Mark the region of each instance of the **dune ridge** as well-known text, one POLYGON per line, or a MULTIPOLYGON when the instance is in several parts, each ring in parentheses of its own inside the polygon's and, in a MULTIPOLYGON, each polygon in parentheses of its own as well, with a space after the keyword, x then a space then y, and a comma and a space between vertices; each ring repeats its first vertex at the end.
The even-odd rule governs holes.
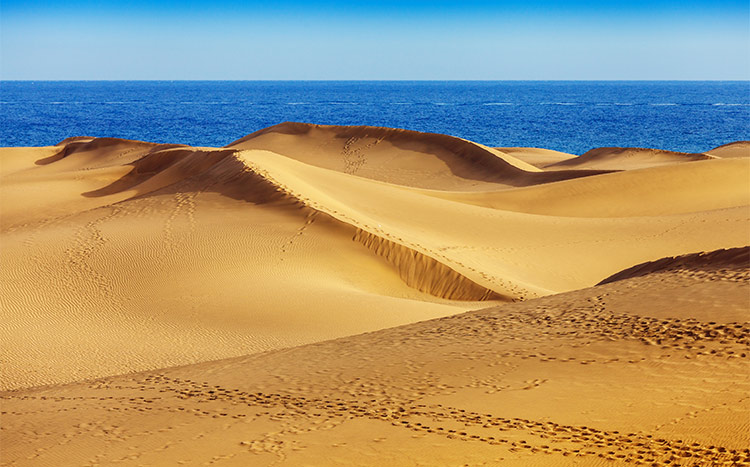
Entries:
POLYGON ((222 161, 225 168, 215 167, 205 174, 206 178, 217 182, 225 188, 237 183, 242 188, 233 191, 235 197, 258 204, 273 202, 293 206, 309 219, 313 216, 325 216, 334 222, 339 222, 354 232, 351 238, 383 258, 392 265, 407 285, 421 291, 437 297, 452 300, 482 301, 489 300, 511 300, 509 296, 504 296, 490 289, 477 284, 424 251, 419 251, 397 241, 393 237, 387 238, 366 230, 369 227, 346 216, 328 213, 289 187, 276 180, 267 172, 249 162, 241 152, 232 152, 228 162, 222 161))
POLYGON ((418 140, 423 144, 434 145, 484 168, 502 171, 509 165, 525 171, 539 172, 538 169, 503 153, 477 143, 443 134, 418 132, 410 130, 383 127, 363 126, 350 126, 316 125, 298 122, 284 122, 277 125, 257 131, 227 145, 229 147, 242 147, 244 143, 271 133, 279 133, 289 135, 308 135, 314 131, 332 133, 335 138, 349 141, 353 138, 373 138, 381 141, 386 140, 407 143, 418 140))
POLYGON ((750 246, 737 248, 716 250, 711 252, 702 252, 664 258, 654 261, 639 264, 619 272, 603 280, 597 286, 626 279, 660 272, 673 271, 691 271, 697 274, 711 275, 712 273, 719 276, 724 280, 750 281, 750 246), (726 269, 736 270, 734 274, 727 274, 726 269))
POLYGON ((268 173, 257 167, 244 158, 241 151, 229 150, 199 151, 169 148, 151 152, 133 163, 134 170, 114 184, 95 192, 84 193, 84 196, 94 196, 119 191, 137 189, 139 196, 163 189, 169 189, 170 183, 181 183, 180 190, 205 190, 214 187, 223 195, 257 204, 273 203, 275 207, 285 205, 307 219, 323 216, 328 217, 328 222, 340 222, 348 229, 355 230, 352 238, 380 256, 393 265, 406 284, 423 292, 445 299, 476 301, 508 299, 489 289, 478 285, 436 259, 399 243, 393 239, 387 239, 362 229, 361 225, 348 223, 345 217, 334 217, 319 209, 286 186, 273 179, 268 173), (151 187, 144 192, 143 187, 155 177, 162 177, 166 170, 176 170, 179 163, 180 178, 158 184, 158 189, 151 187), (146 175, 145 179, 137 175, 146 175))

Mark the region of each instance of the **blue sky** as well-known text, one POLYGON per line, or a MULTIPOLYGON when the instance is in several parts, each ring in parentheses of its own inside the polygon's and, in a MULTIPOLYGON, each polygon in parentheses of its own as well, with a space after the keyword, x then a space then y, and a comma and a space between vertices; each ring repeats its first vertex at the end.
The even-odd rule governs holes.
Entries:
POLYGON ((413 1, 347 2, 338 0, 262 2, 254 1, 75 1, 2 0, 0 19, 0 79, 508 79, 750 79, 750 3, 746 1, 561 1, 543 0, 515 1, 413 1))

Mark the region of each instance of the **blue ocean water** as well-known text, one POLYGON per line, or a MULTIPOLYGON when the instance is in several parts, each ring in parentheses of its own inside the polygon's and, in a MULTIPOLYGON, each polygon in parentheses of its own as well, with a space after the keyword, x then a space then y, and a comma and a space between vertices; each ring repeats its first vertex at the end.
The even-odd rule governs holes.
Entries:
POLYGON ((534 146, 580 154, 594 147, 609 146, 651 147, 689 152, 701 152, 732 141, 750 139, 750 81, 736 82, 477 82, 395 82, 329 81, 325 82, 177 81, 33 82, 0 81, 0 146, 50 145, 72 135, 107 136, 159 142, 221 147, 247 134, 285 120, 325 124, 386 126, 454 135, 492 146, 534 146))

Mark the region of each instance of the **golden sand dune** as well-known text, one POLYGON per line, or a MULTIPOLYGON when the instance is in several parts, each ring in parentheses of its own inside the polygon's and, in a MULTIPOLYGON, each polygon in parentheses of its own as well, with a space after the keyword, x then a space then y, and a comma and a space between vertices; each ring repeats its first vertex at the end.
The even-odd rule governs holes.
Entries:
POLYGON ((705 153, 717 157, 726 158, 741 157, 745 158, 750 157, 750 141, 739 141, 717 147, 705 153))
POLYGON ((750 410, 750 334, 747 265, 723 260, 721 269, 705 276, 705 267, 673 268, 596 287, 307 346, 215 362, 71 384, 2 394, 4 460, 15 465, 342 465, 533 465, 654 465, 667 466, 750 465, 748 414, 750 410))
POLYGON ((747 205, 750 201, 747 179, 750 174, 750 159, 727 159, 623 171, 585 178, 507 190, 464 192, 433 191, 424 193, 440 198, 497 209, 553 216, 578 217, 586 218, 660 216, 708 211, 747 205))
POLYGON ((708 154, 684 153, 654 149, 636 148, 605 147, 593 149, 580 156, 545 166, 545 170, 568 170, 572 168, 607 170, 625 170, 674 164, 679 163, 712 159, 716 157, 708 154))
POLYGON ((549 465, 546 451, 558 461, 574 463, 586 444, 586 460, 665 458, 694 435, 690 456, 744 456, 734 435, 745 379, 720 394, 730 374, 740 375, 748 304, 747 251, 750 229, 750 158, 702 156, 689 163, 672 163, 689 157, 649 149, 584 158, 607 165, 596 170, 547 166, 540 157, 569 160, 537 149, 495 149, 450 136, 372 127, 340 127, 287 123, 256 132, 224 148, 203 148, 91 137, 70 138, 53 147, 0 149, 0 328, 3 401, 3 464, 83 464, 90 463, 173 464, 181 454, 230 463, 390 464, 505 457, 519 464, 549 465), (499 305, 492 310, 305 347, 294 347, 499 305), (147 370, 155 374, 32 390, 34 386, 69 383, 147 370), (499 427, 516 433, 510 439, 492 438, 462 414, 474 411, 482 428, 499 427), (709 371, 703 392, 690 389, 674 400, 678 385, 709 371), (161 369, 292 347, 280 352, 167 371, 161 369), (637 382, 662 395, 645 404, 629 385, 637 382), (340 445, 341 458, 330 455, 330 436, 355 440, 340 445), (697 422, 680 432, 686 410, 697 406, 697 422), (664 391, 655 391, 658 371, 667 371, 664 391), (435 421, 445 421, 450 437, 439 435, 435 421), (555 376, 549 392, 531 390, 555 376), (166 419, 183 412, 192 414, 175 425, 166 419), (658 443, 645 436, 683 435, 658 443), (618 446, 600 453, 600 441, 618 446), (41 419, 53 427, 39 435, 41 419), (153 419, 132 418, 132 414, 152 413, 153 419), (701 430, 706 415, 713 434, 701 430), (115 437, 131 441, 114 447, 115 437))
POLYGON ((691 254, 665 258, 640 264, 619 272, 600 282, 602 284, 639 276, 658 273, 665 271, 690 273, 694 275, 701 274, 708 278, 715 276, 728 280, 740 280, 745 281, 750 280, 750 248, 746 247, 691 254))
POLYGON ((515 158, 539 168, 543 168, 553 164, 577 157, 576 155, 542 148, 514 147, 497 147, 496 150, 509 155, 515 158))

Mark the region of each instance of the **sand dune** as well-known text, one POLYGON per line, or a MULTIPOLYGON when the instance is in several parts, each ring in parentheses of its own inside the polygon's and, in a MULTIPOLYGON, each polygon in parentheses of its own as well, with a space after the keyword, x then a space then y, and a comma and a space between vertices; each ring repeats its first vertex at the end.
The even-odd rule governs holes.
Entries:
POLYGON ((689 458, 742 459, 739 416, 747 381, 737 377, 745 360, 750 209, 750 158, 720 156, 738 153, 743 141, 695 156, 655 150, 602 148, 578 157, 537 149, 491 148, 450 136, 374 127, 342 127, 286 123, 254 133, 221 149, 76 136, 51 147, 0 149, 0 330, 3 402, 2 464, 175 463, 180 455, 212 456, 229 464, 267 463, 378 464, 448 463, 463 459, 504 459, 517 465, 664 459, 687 452, 689 458), (659 394, 646 403, 628 386, 639 383, 659 394), (340 457, 329 458, 330 436, 344 438, 340 457), (80 382, 147 370, 159 373, 80 382), (488 434, 492 426, 509 432, 510 439, 488 434), (428 321, 491 306, 487 311, 428 321), (175 425, 165 418, 191 413, 175 425), (51 423, 42 436, 37 423, 51 423), (659 373, 668 378, 659 393, 659 373), (709 380, 701 391, 695 377, 709 380), (624 416, 612 404, 629 407, 624 416), (118 448, 111 439, 130 440, 118 448))
POLYGON ((544 168, 549 165, 577 157, 577 155, 541 148, 513 147, 497 147, 496 150, 509 155, 515 158, 539 168, 544 168))
POLYGON ((712 156, 724 158, 728 158, 741 157, 745 158, 750 157, 750 141, 740 141, 731 143, 717 147, 705 153, 712 156))
POLYGON ((556 216, 577 217, 626 217, 659 216, 700 212, 749 205, 750 193, 746 182, 750 169, 750 159, 719 160, 715 159, 692 164, 682 164, 624 171, 586 178, 539 185, 511 190, 501 190, 468 192, 424 191, 427 195, 474 205, 510 211, 556 216))
POLYGON ((729 280, 735 280, 750 281, 750 246, 710 252, 705 252, 665 258, 640 264, 619 272, 599 282, 603 284, 629 278, 664 272, 688 272, 695 275, 702 275, 706 277, 716 276, 729 280))
POLYGON ((512 186, 524 186, 592 175, 602 171, 570 170, 559 173, 547 173, 504 152, 462 139, 440 134, 433 134, 397 129, 363 126, 347 127, 287 122, 253 133, 227 146, 237 149, 263 149, 278 153, 305 163, 350 174, 395 184, 434 189, 473 190, 512 186))
POLYGON ((713 159, 714 156, 706 154, 684 153, 654 149, 638 148, 605 147, 593 149, 578 157, 565 160, 545 166, 545 170, 568 170, 572 168, 603 170, 626 170, 674 164, 695 161, 713 159))
POLYGON ((596 287, 302 347, 239 358, 47 388, 2 394, 4 459, 19 466, 64 463, 89 464, 162 465, 216 463, 222 465, 626 465, 750 465, 748 441, 750 326, 746 301, 750 282, 735 275, 748 265, 724 262, 723 270, 708 278, 687 268, 631 278, 596 287))

